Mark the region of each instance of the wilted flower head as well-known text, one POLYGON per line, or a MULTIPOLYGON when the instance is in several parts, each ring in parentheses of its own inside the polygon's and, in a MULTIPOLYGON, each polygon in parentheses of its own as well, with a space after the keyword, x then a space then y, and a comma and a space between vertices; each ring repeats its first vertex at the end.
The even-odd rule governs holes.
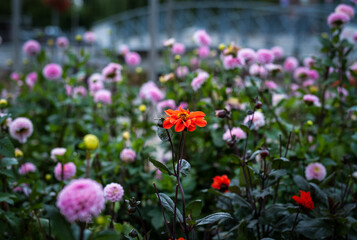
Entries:
POLYGON ((324 179, 326 176, 326 170, 324 166, 320 163, 311 163, 306 167, 305 171, 305 175, 307 180, 309 180, 316 179, 320 181, 324 179))
POLYGON ((248 124, 249 121, 252 121, 255 129, 257 129, 256 130, 265 125, 265 119, 263 113, 257 111, 252 114, 245 117, 244 122, 246 124, 248 124))
POLYGON ((120 154, 120 157, 123 162, 134 162, 136 158, 136 153, 132 149, 126 148, 122 150, 120 154))
POLYGON ((329 26, 332 27, 340 27, 344 25, 350 21, 350 17, 346 14, 341 12, 334 12, 329 15, 327 21, 329 26))
POLYGON ((65 49, 68 47, 69 43, 68 39, 65 37, 58 37, 56 41, 56 45, 60 48, 65 49))
POLYGON ((246 134, 241 128, 237 127, 233 127, 231 130, 231 132, 228 128, 226 131, 223 135, 223 140, 226 141, 233 140, 231 136, 231 135, 235 136, 235 139, 244 139, 246 138, 246 134))
POLYGON ((256 59, 257 63, 261 64, 265 64, 272 63, 274 60, 274 56, 272 51, 267 49, 259 49, 257 52, 257 57, 256 59))
POLYGON ((36 166, 32 163, 27 162, 27 163, 22 164, 19 169, 19 174, 21 175, 25 175, 31 172, 35 172, 36 170, 36 166))
POLYGON ((110 91, 105 89, 101 89, 101 90, 96 91, 94 95, 94 102, 99 103, 107 104, 111 104, 112 102, 111 96, 111 92, 110 91))
POLYGON ((34 40, 28 40, 23 46, 23 52, 28 56, 34 56, 38 55, 41 49, 41 47, 38 41, 34 40))
POLYGON ((298 60, 294 57, 288 57, 284 62, 284 67, 285 71, 289 72, 293 72, 298 66, 298 60))
POLYGON ((54 171, 55 176, 58 181, 65 180, 67 180, 75 176, 76 172, 76 167, 74 163, 70 162, 63 165, 63 180, 62 177, 62 165, 63 164, 59 163, 55 166, 54 171))
POLYGON ((303 100, 306 101, 304 102, 310 105, 314 104, 316 106, 320 106, 319 98, 316 96, 311 94, 307 94, 303 96, 303 100))
POLYGON ((210 55, 210 48, 207 46, 200 46, 198 49, 198 54, 199 58, 203 59, 204 58, 208 58, 210 55))
POLYGON ((173 55, 180 55, 184 54, 185 50, 185 45, 181 43, 174 43, 172 46, 171 51, 173 55))
POLYGON ((243 59, 244 59, 244 62, 249 65, 255 63, 256 59, 256 53, 253 49, 247 48, 243 48, 238 51, 238 58, 243 59))
POLYGON ((340 4, 335 8, 335 12, 338 13, 343 13, 347 15, 352 19, 354 16, 354 8, 352 6, 345 4, 340 4))
POLYGON ((130 66, 136 66, 140 64, 141 60, 141 58, 139 54, 135 52, 130 52, 125 55, 125 60, 126 64, 128 64, 130 66))
POLYGON ((184 66, 179 66, 178 68, 177 66, 176 73, 177 77, 181 78, 185 77, 188 73, 189 71, 188 67, 184 66))
POLYGON ((156 103, 160 101, 164 98, 164 94, 162 92, 157 86, 154 82, 150 81, 146 83, 141 86, 139 95, 141 99, 150 101, 156 103))
POLYGON ((10 136, 17 140, 21 143, 25 143, 27 140, 27 138, 31 136, 33 132, 33 125, 31 121, 28 118, 20 117, 12 121, 9 127, 10 136))
POLYGON ((284 53, 284 51, 282 47, 278 46, 273 46, 275 47, 271 48, 271 50, 274 56, 274 59, 278 59, 283 57, 284 53))
POLYGON ((29 73, 26 77, 25 81, 27 86, 31 89, 32 89, 37 81, 38 76, 36 72, 33 72, 29 73))
POLYGON ((66 148, 55 148, 51 150, 51 158, 53 161, 57 161, 56 155, 57 156, 63 156, 66 152, 66 148))
POLYGON ((112 183, 107 185, 106 185, 104 189, 104 196, 106 200, 113 202, 117 202, 121 200, 124 194, 124 190, 122 186, 120 184, 116 183, 112 183))
POLYGON ((84 33, 84 40, 86 43, 93 44, 96 40, 96 36, 94 32, 88 31, 84 33))
POLYGON ((210 45, 211 43, 211 39, 210 37, 205 30, 199 30, 194 33, 193 38, 194 42, 199 45, 210 45))
POLYGON ((62 75, 62 67, 59 65, 55 63, 50 63, 45 66, 42 72, 45 78, 47 78, 49 80, 55 80, 59 79, 62 75))
POLYGON ((162 101, 157 104, 157 108, 158 112, 161 112, 168 109, 175 109, 176 107, 175 101, 171 99, 166 100, 162 101))
MULTIPOLYGON (((122 67, 120 64, 114 63, 110 63, 105 67, 103 68, 102 73, 103 77, 108 80, 113 80, 114 82, 118 82, 122 80, 122 76, 121 73, 122 67)), ((92 74, 93 78, 95 77, 92 74)))
POLYGON ((73 181, 64 187, 58 195, 56 204, 60 211, 66 218, 70 222, 76 221, 87 222, 91 221, 92 217, 98 216, 105 207, 105 201, 104 196, 103 189, 101 185, 95 181, 90 179, 78 179, 73 181))
POLYGON ((209 74, 207 72, 200 70, 195 78, 192 80, 191 85, 194 91, 197 91, 202 85, 209 77, 209 74))

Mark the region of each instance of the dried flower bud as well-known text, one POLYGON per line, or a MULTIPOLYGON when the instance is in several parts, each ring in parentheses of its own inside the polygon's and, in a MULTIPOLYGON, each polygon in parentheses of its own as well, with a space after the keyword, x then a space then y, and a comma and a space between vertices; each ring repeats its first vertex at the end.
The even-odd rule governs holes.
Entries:
POLYGON ((267 157, 268 155, 269 157, 269 151, 267 149, 263 149, 262 151, 261 149, 260 155, 263 159, 267 157))
POLYGON ((260 101, 256 101, 255 105, 255 109, 260 109, 262 106, 262 102, 260 101))
POLYGON ((136 231, 134 230, 136 229, 132 229, 129 234, 130 237, 132 238, 136 238, 138 235, 136 231))
POLYGON ((226 118, 228 116, 228 112, 225 110, 216 110, 216 116, 220 118, 226 118))

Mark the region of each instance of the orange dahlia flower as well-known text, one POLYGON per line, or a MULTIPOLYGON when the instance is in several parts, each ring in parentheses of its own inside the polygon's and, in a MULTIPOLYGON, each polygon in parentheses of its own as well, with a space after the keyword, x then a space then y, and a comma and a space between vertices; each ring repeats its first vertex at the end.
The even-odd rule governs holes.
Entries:
POLYGON ((313 210, 314 208, 314 204, 311 198, 310 192, 305 192, 301 190, 300 191, 300 197, 296 196, 291 197, 296 201, 296 203, 305 208, 309 210, 313 210))
POLYGON ((215 176, 213 179, 214 182, 211 184, 212 188, 214 188, 218 190, 223 192, 227 192, 230 184, 230 179, 226 176, 228 175, 224 175, 220 176, 215 176))
POLYGON ((170 117, 166 117, 164 122, 163 123, 163 128, 168 129, 175 125, 175 132, 179 132, 183 131, 186 127, 189 132, 196 130, 196 126, 203 127, 207 125, 207 123, 204 119, 205 115, 206 114, 200 111, 192 112, 190 113, 188 109, 186 110, 179 107, 179 110, 175 110, 169 109, 164 112, 170 117))

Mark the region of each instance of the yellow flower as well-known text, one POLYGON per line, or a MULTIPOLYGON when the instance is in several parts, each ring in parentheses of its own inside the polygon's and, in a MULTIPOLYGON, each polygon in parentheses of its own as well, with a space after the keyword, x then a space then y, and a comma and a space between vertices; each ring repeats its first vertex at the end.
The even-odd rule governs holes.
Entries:
POLYGON ((20 149, 16 148, 15 151, 15 158, 22 157, 23 157, 23 153, 20 149))
POLYGON ((181 57, 180 55, 175 55, 175 59, 176 61, 180 61, 181 57))
POLYGON ((99 225, 104 225, 106 223, 106 219, 102 216, 98 216, 96 219, 96 223, 99 225))
POLYGON ((28 58, 24 58, 23 61, 24 66, 25 65, 29 64, 29 59, 28 58))
POLYGON ((318 87, 316 86, 312 86, 309 88, 311 93, 316 93, 318 91, 318 87))
POLYGON ((98 148, 99 142, 98 138, 95 135, 91 134, 87 134, 84 138, 84 144, 87 150, 94 150, 98 148))
POLYGON ((139 110, 142 112, 145 112, 146 110, 146 106, 143 104, 139 106, 139 110))
POLYGON ((0 99, 0 107, 5 107, 9 104, 8 103, 6 99, 0 99))
POLYGON ((141 67, 137 67, 136 69, 136 73, 138 73, 139 74, 143 72, 141 71, 143 71, 141 67))
POLYGON ((52 178, 51 174, 46 174, 45 177, 46 180, 48 181, 52 179, 52 178))
POLYGON ((82 36, 78 34, 78 35, 75 36, 75 40, 78 42, 82 41, 82 36))
POLYGON ((130 137, 130 133, 128 131, 124 131, 126 132, 123 132, 122 137, 123 135, 123 139, 128 140, 130 137))
POLYGON ((219 48, 220 51, 223 51, 225 49, 225 45, 222 43, 221 43, 218 48, 219 48))
POLYGON ((313 122, 310 120, 308 120, 307 123, 308 126, 313 126, 313 122))

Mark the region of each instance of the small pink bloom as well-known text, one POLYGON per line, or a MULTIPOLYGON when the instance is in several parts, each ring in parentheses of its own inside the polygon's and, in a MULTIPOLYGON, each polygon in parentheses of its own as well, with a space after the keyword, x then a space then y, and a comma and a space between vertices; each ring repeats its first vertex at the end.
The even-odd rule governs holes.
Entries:
POLYGON ((264 82, 266 87, 269 89, 277 89, 278 87, 278 86, 275 82, 271 81, 266 81, 264 82))
POLYGON ((271 48, 271 50, 274 56, 274 59, 279 59, 283 57, 284 56, 284 52, 283 48, 279 46, 274 46, 276 47, 271 48))
POLYGON ((341 12, 334 12, 329 15, 327 21, 329 26, 332 27, 340 27, 344 25, 350 21, 350 17, 346 14, 341 12))
POLYGON ((162 179, 162 173, 158 168, 155 172, 155 176, 153 177, 156 179, 160 179, 158 180, 162 179))
POLYGON ((57 156, 63 156, 66 152, 66 148, 55 148, 51 150, 51 158, 53 161, 57 161, 57 156))
POLYGON ((203 45, 207 46, 211 44, 211 39, 210 37, 205 30, 199 30, 194 33, 193 38, 194 42, 199 45, 203 45))
POLYGON ((101 89, 101 90, 96 91, 94 95, 94 102, 98 103, 107 104, 111 104, 112 102, 111 96, 111 92, 110 91, 105 89, 101 89))
POLYGON ((164 110, 171 109, 175 109, 176 107, 175 101, 171 99, 167 99, 169 100, 160 101, 162 102, 157 103, 157 108, 158 112, 163 112, 164 110))
POLYGON ((134 162, 136 158, 136 154, 132 149, 126 148, 125 149, 124 148, 120 154, 120 157, 123 162, 134 162))
POLYGON ((130 50, 128 46, 124 44, 120 46, 119 51, 120 54, 125 56, 126 54, 130 52, 130 50))
POLYGON ((288 57, 284 62, 284 68, 286 72, 293 72, 298 66, 298 60, 294 57, 288 57))
POLYGON ((345 4, 340 4, 335 8, 335 12, 338 13, 343 13, 347 15, 352 19, 354 16, 354 8, 352 6, 345 4))
POLYGON ((225 69, 233 69, 243 65, 245 60, 238 57, 236 58, 231 55, 227 55, 222 57, 223 65, 225 69))
POLYGON ((62 67, 59 65, 54 63, 50 63, 45 66, 42 72, 45 78, 47 78, 49 80, 55 80, 59 79, 62 75, 62 67))
POLYGON ((265 119, 263 113, 259 112, 254 112, 254 114, 246 116, 244 120, 245 125, 246 124, 249 124, 249 120, 250 122, 252 119, 254 127, 256 130, 265 125, 265 119))
POLYGON ((12 121, 9 127, 10 136, 17 140, 21 143, 25 143, 27 140, 27 138, 31 136, 33 132, 33 125, 31 121, 28 118, 20 117, 12 121))
POLYGON ((316 70, 312 69, 308 71, 308 78, 313 80, 317 80, 319 78, 319 74, 316 70))
POLYGON ((326 176, 326 168, 320 163, 311 163, 306 167, 305 171, 305 175, 307 180, 309 180, 316 179, 320 181, 324 179, 326 176))
POLYGON ((280 101, 287 98, 287 95, 283 94, 273 94, 272 97, 272 105, 274 106, 279 105, 277 104, 281 102, 280 101))
POLYGON ((177 77, 182 78, 186 76, 187 76, 187 75, 189 71, 188 67, 184 66, 179 66, 178 68, 177 66, 176 73, 177 77))
POLYGON ((155 83, 150 81, 142 85, 142 86, 140 89, 139 95, 141 99, 150 101, 154 103, 156 103, 160 101, 164 98, 164 96, 163 92, 159 89, 155 83))
POLYGON ((66 94, 69 96, 73 95, 72 94, 72 90, 73 90, 71 86, 67 84, 65 86, 66 94))
POLYGON ((171 49, 172 54, 175 55, 180 55, 184 54, 185 50, 185 45, 181 43, 174 43, 171 49))
POLYGON ((82 86, 77 86, 79 87, 74 87, 73 90, 73 95, 81 96, 83 97, 87 95, 87 90, 86 88, 82 86))
POLYGON ((244 60, 244 61, 247 65, 251 65, 251 64, 255 63, 256 59, 256 53, 253 49, 247 48, 242 48, 244 49, 240 49, 237 54, 239 56, 237 57, 244 60))
POLYGON ((94 32, 88 31, 84 33, 84 41, 87 43, 91 44, 95 43, 96 39, 96 36, 94 32))
POLYGON ((23 46, 23 52, 28 56, 34 56, 38 55, 41 49, 41 47, 38 41, 34 40, 28 40, 23 46))
POLYGON ((210 48, 207 46, 200 46, 198 49, 198 54, 199 58, 204 59, 204 58, 208 58, 210 55, 210 48))
POLYGON ((18 73, 14 72, 12 72, 10 76, 11 79, 15 81, 21 80, 20 79, 20 75, 18 73))
POLYGON ((304 88, 305 87, 314 85, 315 81, 312 79, 307 79, 309 80, 305 80, 303 83, 304 88))
POLYGON ((125 55, 125 62, 130 66, 136 66, 140 64, 141 60, 141 58, 139 54, 135 52, 130 52, 125 55))
POLYGON ((257 63, 261 64, 265 64, 272 63, 274 60, 274 56, 272 51, 267 49, 259 49, 257 52, 257 63))
POLYGON ((62 164, 60 163, 57 164, 54 169, 54 173, 57 180, 59 181, 71 179, 76 173, 76 167, 74 163, 70 162, 63 165, 63 180, 62 177, 62 164))
POLYGON ((314 104, 316 106, 320 106, 319 98, 316 96, 311 94, 307 94, 303 96, 303 99, 306 103, 310 105, 314 104))
POLYGON ((199 71, 196 77, 192 80, 191 85, 194 91, 196 92, 209 77, 209 74, 208 73, 203 71, 199 71))
POLYGON ((163 41, 163 46, 165 47, 169 47, 173 46, 174 42, 175 44, 175 39, 173 38, 168 39, 163 41))
POLYGON ((56 41, 56 45, 60 48, 65 49, 68 47, 69 43, 68 39, 65 37, 58 37, 56 41))
POLYGON ((249 69, 249 73, 254 76, 257 76, 263 78, 267 76, 268 74, 268 73, 264 66, 261 66, 257 64, 252 64, 249 69))
POLYGON ((122 67, 120 64, 114 63, 110 63, 105 67, 103 68, 102 73, 103 77, 107 80, 113 80, 114 82, 118 82, 122 80, 122 77, 121 73, 122 67))
POLYGON ((29 73, 26 77, 25 81, 27 85, 30 89, 32 89, 37 81, 38 76, 36 72, 33 72, 29 73))
POLYGON ((183 109, 187 109, 188 107, 188 103, 186 102, 181 102, 179 106, 180 107, 183 109))
POLYGON ((191 68, 196 69, 200 66, 200 62, 199 58, 195 57, 190 59, 190 64, 191 68))
POLYGON ((304 67, 298 67, 294 72, 294 78, 298 81, 302 81, 306 80, 309 76, 309 74, 310 70, 308 68, 304 67))
POLYGON ((232 140, 231 135, 231 133, 234 137, 235 135, 235 139, 244 139, 246 138, 246 134, 241 128, 237 127, 233 127, 231 130, 231 132, 228 128, 226 131, 223 135, 223 140, 226 141, 232 140))
POLYGON ((31 172, 35 172, 36 170, 36 166, 32 163, 27 162, 27 163, 22 164, 19 169, 19 174, 21 175, 25 175, 31 172))
POLYGON ((123 197, 124 193, 124 189, 123 188, 120 184, 116 183, 112 183, 107 185, 106 185, 104 189, 104 196, 107 201, 116 202, 120 201, 123 197))
MULTIPOLYGON (((13 188, 13 191, 16 192, 21 192, 25 194, 25 196, 29 197, 28 196, 32 193, 32 191, 29 185, 30 184, 25 183, 23 183, 18 186, 13 188)), ((17 185, 16 181, 14 184, 15 185, 17 185)))
POLYGON ((310 68, 314 66, 316 62, 314 58, 310 57, 306 57, 303 62, 304 62, 304 66, 308 68, 310 68))

